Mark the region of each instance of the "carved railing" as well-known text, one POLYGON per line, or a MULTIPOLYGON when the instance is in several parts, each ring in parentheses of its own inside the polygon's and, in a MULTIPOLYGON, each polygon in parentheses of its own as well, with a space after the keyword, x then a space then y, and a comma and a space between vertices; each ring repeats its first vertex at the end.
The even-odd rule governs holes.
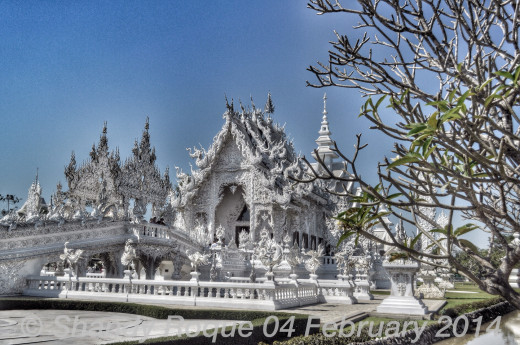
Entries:
POLYGON ((246 283, 224 282, 179 281, 137 280, 127 279, 80 277, 53 277, 33 276, 27 278, 27 288, 23 291, 24 295, 33 296, 119 301, 153 303, 215 307, 220 307, 236 309, 250 309, 273 310, 295 307, 319 302, 316 285, 311 283, 296 284, 290 283, 246 283))
POLYGON ((63 253, 63 242, 69 241, 71 247, 79 246, 83 249, 95 249, 99 248, 101 244, 105 246, 123 244, 128 235, 126 226, 126 222, 122 221, 113 222, 109 221, 104 221, 100 223, 96 221, 89 221, 82 224, 81 222, 67 222, 61 226, 54 223, 49 222, 37 228, 29 226, 20 226, 14 230, 10 231, 0 231, 0 260, 51 254, 63 253))
POLYGON ((51 271, 44 270, 40 271, 40 275, 43 276, 55 276, 56 272, 55 271, 51 271))
POLYGON ((336 261, 334 257, 335 256, 324 256, 322 257, 323 263, 323 265, 336 265, 336 261))
POLYGON ((320 279, 316 280, 306 279, 298 279, 298 283, 308 284, 312 283, 316 285, 317 292, 320 302, 334 303, 349 304, 354 304, 358 302, 353 296, 355 284, 352 282, 340 280, 325 280, 320 279))
POLYGON ((142 224, 132 225, 133 233, 138 236, 142 239, 151 241, 155 243, 160 243, 164 240, 169 241, 174 241, 184 246, 184 250, 190 248, 190 249, 199 251, 203 248, 190 238, 188 234, 183 231, 163 225, 151 223, 144 223, 142 224))
POLYGON ((170 239, 171 238, 169 228, 166 226, 159 225, 157 224, 150 223, 148 224, 142 225, 140 235, 147 237, 151 237, 160 238, 170 239))

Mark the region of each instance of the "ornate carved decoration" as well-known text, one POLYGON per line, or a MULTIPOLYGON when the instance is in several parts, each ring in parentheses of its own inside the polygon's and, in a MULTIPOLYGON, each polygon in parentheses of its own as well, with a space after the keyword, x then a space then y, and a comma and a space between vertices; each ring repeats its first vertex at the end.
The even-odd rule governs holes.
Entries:
POLYGON ((322 265, 322 261, 321 259, 323 256, 324 252, 324 248, 322 244, 320 244, 317 249, 318 250, 310 250, 305 253, 309 258, 305 260, 305 267, 307 271, 314 275, 318 269, 322 265))
POLYGON ((6 260, 4 261, 0 261, 0 295, 7 295, 11 294, 18 293, 22 290, 25 285, 25 278, 21 275, 19 273, 25 265, 26 260, 6 260))

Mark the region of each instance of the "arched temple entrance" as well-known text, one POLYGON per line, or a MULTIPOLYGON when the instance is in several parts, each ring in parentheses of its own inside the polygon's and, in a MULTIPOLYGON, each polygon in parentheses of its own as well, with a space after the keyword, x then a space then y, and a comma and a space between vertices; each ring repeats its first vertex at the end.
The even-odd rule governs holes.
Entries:
POLYGON ((221 226, 225 229, 224 240, 225 243, 229 243, 234 240, 238 247, 239 241, 238 236, 241 231, 245 231, 249 233, 250 229, 250 210, 244 198, 244 188, 240 185, 232 184, 223 187, 223 195, 221 200, 215 210, 215 223, 216 227, 221 226))

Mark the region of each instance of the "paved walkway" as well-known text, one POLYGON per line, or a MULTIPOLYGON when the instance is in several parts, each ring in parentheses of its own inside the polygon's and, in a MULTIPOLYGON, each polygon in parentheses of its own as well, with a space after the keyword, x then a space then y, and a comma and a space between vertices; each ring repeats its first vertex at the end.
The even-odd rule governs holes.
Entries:
MULTIPOLYGON (((211 328, 236 325, 237 331, 243 321, 209 320, 161 320, 138 315, 118 313, 69 310, 9 310, 0 312, 0 345, 37 343, 42 344, 69 344, 73 343, 90 344, 105 344, 117 341, 143 340, 149 338, 182 334, 187 331, 194 332, 208 330, 206 336, 212 337, 211 328)), ((357 304, 347 305, 327 303, 283 310, 278 311, 312 315, 320 318, 321 323, 337 322, 345 318, 354 321, 364 315, 375 312, 378 305, 387 295, 374 295, 375 299, 370 301, 361 301, 357 304)), ((439 308, 439 300, 422 300, 431 309, 439 308)), ((197 309, 198 307, 171 306, 172 309, 197 309)))
MULTIPOLYGON (((190 332, 199 332, 217 327, 239 325, 244 321, 208 320, 160 320, 149 317, 137 315, 118 313, 69 310, 11 310, 7 311, 0 311, 0 344, 4 345, 19 344, 27 344, 31 343, 61 345, 77 343, 78 344, 104 344, 119 341, 129 341, 134 340, 143 341, 148 338, 177 335, 184 333, 186 329, 190 332)), ((212 332, 207 331, 207 336, 212 337, 212 332)))
MULTIPOLYGON (((305 314, 319 317, 321 324, 332 322, 335 322, 344 318, 348 319, 364 313, 370 314, 376 312, 377 307, 387 295, 374 295, 374 300, 364 301, 360 301, 356 304, 349 305, 328 303, 312 305, 303 307, 284 310, 280 311, 305 314)), ((444 303, 440 303, 440 300, 423 300, 423 303, 427 306, 429 311, 436 311, 441 308, 444 303)))

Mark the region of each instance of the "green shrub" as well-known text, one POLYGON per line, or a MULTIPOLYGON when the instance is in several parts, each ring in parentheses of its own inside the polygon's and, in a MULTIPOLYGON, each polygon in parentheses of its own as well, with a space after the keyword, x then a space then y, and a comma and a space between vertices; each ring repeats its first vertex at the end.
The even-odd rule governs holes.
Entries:
POLYGON ((500 297, 495 297, 497 298, 492 298, 479 301, 475 301, 470 303, 461 304, 454 307, 443 310, 441 314, 453 317, 451 318, 464 314, 480 309, 489 307, 495 305, 499 303, 504 302, 504 299, 500 297))
MULTIPOLYGON (((206 345, 210 344, 241 345, 254 345, 264 343, 271 343, 276 340, 287 339, 284 332, 277 332, 273 337, 269 338, 265 336, 263 330, 265 318, 261 318, 252 321, 253 328, 252 333, 249 337, 240 337, 236 331, 234 337, 221 337, 220 331, 214 344, 211 339, 203 335, 193 337, 189 337, 185 335, 173 337, 165 337, 149 339, 143 342, 134 341, 112 343, 109 345, 131 345, 144 343, 145 344, 168 345, 166 344, 183 345, 206 345)), ((307 315, 294 315, 295 317, 293 327, 295 331, 292 336, 304 334, 307 323, 307 315)), ((289 316, 279 317, 279 326, 281 327, 289 318, 289 316)), ((267 333, 272 332, 273 330, 274 321, 268 322, 267 333)), ((228 335, 232 327, 227 327, 224 332, 228 335)))
POLYGON ((287 313, 263 311, 237 310, 191 309, 178 309, 159 306, 120 302, 88 301, 75 300, 55 299, 17 298, 0 298, 0 310, 29 309, 52 309, 115 312, 140 315, 151 317, 158 319, 167 319, 169 315, 176 315, 181 316, 185 319, 208 319, 241 320, 250 321, 261 318, 265 318, 271 315, 275 315, 281 317, 287 317, 293 315, 287 313))

